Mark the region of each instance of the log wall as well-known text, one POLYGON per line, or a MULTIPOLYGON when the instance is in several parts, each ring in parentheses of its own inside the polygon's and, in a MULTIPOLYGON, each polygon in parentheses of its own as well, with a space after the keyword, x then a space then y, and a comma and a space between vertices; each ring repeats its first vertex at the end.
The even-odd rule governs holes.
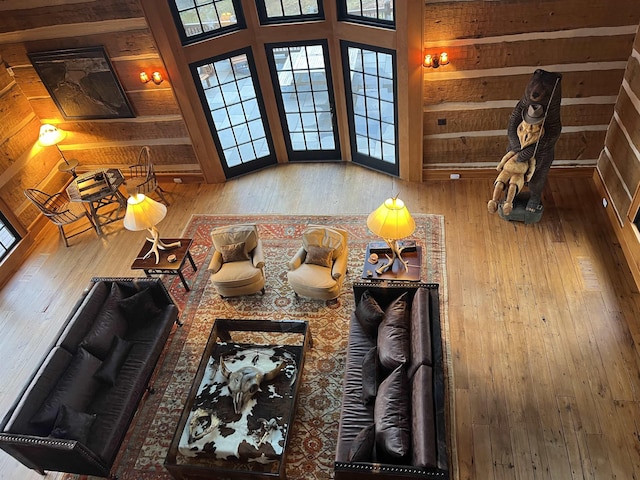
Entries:
POLYGON ((627 62, 622 83, 606 136, 604 149, 600 153, 594 178, 603 198, 607 201, 610 218, 620 241, 637 284, 640 287, 640 234, 638 228, 640 224, 640 57, 640 34, 636 36, 632 53, 627 62))
POLYGON ((538 2, 514 1, 440 1, 426 0, 424 21, 424 48, 429 53, 449 52, 450 63, 437 69, 424 69, 424 134, 423 165, 425 178, 434 177, 438 171, 463 171, 473 168, 493 168, 507 149, 506 130, 510 113, 521 96, 532 73, 538 68, 562 73, 562 114, 563 133, 556 147, 556 166, 592 169, 597 163, 612 115, 640 18, 640 3, 634 0, 595 0, 587 6, 579 0, 553 0, 538 2))
POLYGON ((77 158, 80 163, 79 172, 107 166, 124 166, 134 163, 142 145, 150 145, 157 172, 168 177, 201 178, 201 170, 196 160, 188 133, 173 93, 172 84, 150 33, 138 0, 104 0, 100 1, 54 0, 29 9, 28 2, 9 1, 0 6, 0 57, 2 61, 0 71, 0 197, 17 216, 22 226, 29 227, 37 216, 37 211, 23 196, 24 188, 37 187, 50 192, 61 190, 70 179, 68 175, 59 173, 56 167, 62 157, 56 147, 40 147, 36 144, 41 123, 54 124, 66 131, 68 135, 58 148, 66 158, 77 158), (95 46, 104 47, 135 114, 131 119, 65 121, 29 60, 28 53, 95 46), (149 75, 156 70, 161 72, 166 80, 159 85, 139 82, 139 72, 146 71, 149 75))

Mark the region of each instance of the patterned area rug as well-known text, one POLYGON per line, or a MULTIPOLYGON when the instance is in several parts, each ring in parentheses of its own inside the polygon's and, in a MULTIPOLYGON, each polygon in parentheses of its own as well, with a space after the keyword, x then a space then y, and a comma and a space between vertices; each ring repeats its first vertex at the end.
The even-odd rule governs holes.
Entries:
MULTIPOLYGON (((199 270, 192 273, 190 266, 185 267, 185 275, 192 291, 186 292, 178 277, 165 278, 171 293, 180 308, 183 327, 175 329, 160 360, 154 383, 156 392, 144 399, 127 435, 113 471, 122 480, 171 479, 163 463, 215 318, 244 319, 300 319, 309 321, 314 347, 307 353, 295 420, 291 430, 286 461, 287 479, 292 480, 324 480, 333 478, 333 466, 340 411, 349 317, 354 307, 352 283, 360 280, 367 242, 378 240, 366 227, 366 216, 244 216, 193 215, 182 236, 194 239, 191 252, 199 270), (336 225, 347 230, 349 235, 349 273, 336 303, 296 298, 286 279, 287 263, 300 246, 301 233, 308 224, 336 225), (212 255, 210 232, 213 227, 235 223, 256 223, 264 246, 265 256, 266 294, 222 299, 210 283, 207 267, 212 255)), ((444 246, 444 220, 442 216, 416 214, 417 229, 411 238, 423 247, 422 281, 440 284, 443 336, 448 346, 446 270, 444 246)), ((451 435, 451 453, 455 453, 455 435, 451 435)), ((450 352, 445 348, 446 364, 450 365, 450 352)), ((452 382, 450 370, 447 378, 452 382)))

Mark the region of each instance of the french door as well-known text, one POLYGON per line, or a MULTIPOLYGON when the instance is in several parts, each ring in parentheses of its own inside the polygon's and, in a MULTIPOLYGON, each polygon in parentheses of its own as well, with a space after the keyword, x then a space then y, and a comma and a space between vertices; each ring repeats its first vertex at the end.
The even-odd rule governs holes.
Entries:
POLYGON ((323 40, 308 42, 299 42, 283 44, 266 44, 266 51, 285 139, 288 157, 290 161, 337 160, 341 158, 334 112, 334 100, 327 43, 323 40))
POLYGON ((227 178, 243 174, 276 163, 276 159, 261 93, 255 72, 255 68, 251 52, 248 48, 222 56, 196 63, 191 65, 193 77, 219 153, 224 171, 227 178))
POLYGON ((399 174, 397 134, 397 111, 396 58, 395 51, 343 41, 341 45, 348 113, 351 147, 354 162, 395 175, 399 174))

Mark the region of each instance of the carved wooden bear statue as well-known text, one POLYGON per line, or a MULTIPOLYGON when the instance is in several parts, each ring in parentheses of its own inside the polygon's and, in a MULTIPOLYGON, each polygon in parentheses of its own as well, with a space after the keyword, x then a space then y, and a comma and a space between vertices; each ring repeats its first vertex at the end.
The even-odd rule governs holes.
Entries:
POLYGON ((554 149, 562 129, 560 114, 561 96, 561 74, 538 69, 532 75, 527 85, 523 96, 512 112, 509 122, 507 131, 509 143, 509 151, 517 152, 517 162, 528 164, 535 153, 535 171, 528 182, 530 196, 526 208, 528 212, 542 211, 541 197, 546 181, 550 167, 554 159, 554 149), (538 142, 522 148, 520 139, 518 135, 518 128, 523 120, 530 106, 542 105, 545 116, 543 124, 545 131, 538 142))

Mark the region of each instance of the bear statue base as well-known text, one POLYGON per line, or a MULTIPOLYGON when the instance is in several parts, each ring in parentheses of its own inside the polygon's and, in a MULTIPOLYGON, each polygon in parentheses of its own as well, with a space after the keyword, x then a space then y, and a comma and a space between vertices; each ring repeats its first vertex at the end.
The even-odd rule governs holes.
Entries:
POLYGON ((521 192, 514 198, 513 205, 513 209, 509 215, 505 215, 502 208, 503 202, 499 203, 498 208, 498 212, 501 218, 508 221, 518 221, 527 224, 532 224, 540 221, 544 208, 542 204, 539 204, 535 212, 530 212, 526 210, 526 207, 531 193, 527 191, 525 192, 521 192))

